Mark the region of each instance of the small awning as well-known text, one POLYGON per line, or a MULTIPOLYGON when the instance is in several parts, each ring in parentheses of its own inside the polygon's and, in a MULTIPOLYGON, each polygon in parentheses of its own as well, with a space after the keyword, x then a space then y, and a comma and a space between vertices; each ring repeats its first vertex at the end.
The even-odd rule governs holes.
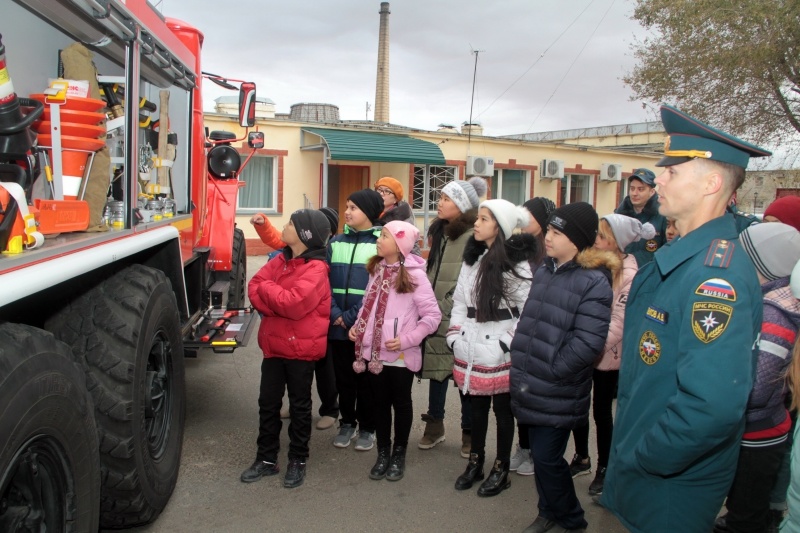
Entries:
MULTIPOLYGON (((361 161, 396 162, 438 165, 445 165, 445 159, 438 145, 430 142, 402 135, 382 133, 318 128, 302 128, 303 132, 311 133, 320 137, 327 146, 332 160, 361 161)), ((303 147, 309 148, 304 141, 303 147)))

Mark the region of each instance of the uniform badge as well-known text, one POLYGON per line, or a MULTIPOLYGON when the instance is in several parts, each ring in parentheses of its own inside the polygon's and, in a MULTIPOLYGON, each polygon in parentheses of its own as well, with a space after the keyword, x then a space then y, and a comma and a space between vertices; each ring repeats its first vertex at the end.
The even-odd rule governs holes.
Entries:
POLYGON ((661 309, 653 306, 648 306, 646 313, 646 317, 651 320, 663 325, 666 325, 668 321, 668 312, 661 309))
POLYGON ((735 245, 727 240, 721 239, 716 239, 711 242, 703 265, 719 268, 728 268, 735 249, 735 245))
POLYGON ((646 242, 645 247, 646 251, 651 252, 651 253, 656 251, 658 247, 658 245, 656 241, 652 239, 646 242))
POLYGON ((699 285, 695 291, 695 294, 702 296, 725 300, 733 302, 736 301, 736 292, 730 283, 725 280, 718 278, 713 278, 705 281, 699 285))
POLYGON ((641 357, 645 364, 652 365, 658 361, 661 353, 661 347, 660 342, 654 333, 648 330, 644 332, 640 340, 639 351, 641 357))
POLYGON ((693 304, 692 315, 692 330, 696 337, 704 343, 709 343, 722 335, 731 319, 733 312, 732 306, 720 303, 712 302, 697 302, 693 304))

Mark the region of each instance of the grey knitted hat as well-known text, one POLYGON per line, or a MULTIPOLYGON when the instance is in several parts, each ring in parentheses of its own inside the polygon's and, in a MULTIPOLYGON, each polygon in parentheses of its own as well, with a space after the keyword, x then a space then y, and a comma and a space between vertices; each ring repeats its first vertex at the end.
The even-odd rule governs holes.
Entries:
POLYGON ((619 214, 610 214, 601 218, 607 221, 612 231, 620 251, 624 251, 628 245, 641 239, 651 239, 655 236, 656 231, 653 225, 649 223, 642 224, 639 220, 631 217, 619 214))
POLYGON ((744 249, 754 264, 757 271, 767 280, 774 280, 792 275, 793 269, 800 259, 800 232, 793 227, 779 222, 763 223, 752 225, 740 233, 740 240, 744 249))

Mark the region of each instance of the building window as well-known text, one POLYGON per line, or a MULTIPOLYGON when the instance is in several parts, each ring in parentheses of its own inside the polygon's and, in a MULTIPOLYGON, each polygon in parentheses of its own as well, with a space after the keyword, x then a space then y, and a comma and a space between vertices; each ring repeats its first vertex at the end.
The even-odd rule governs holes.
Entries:
POLYGON ((510 169, 499 169, 494 171, 491 187, 491 197, 505 199, 516 205, 520 205, 527 200, 528 182, 528 172, 524 170, 510 169))
POLYGON ((562 205, 578 202, 585 202, 593 204, 592 197, 592 189, 593 181, 591 176, 587 175, 567 174, 561 181, 561 193, 562 205))
POLYGON ((620 183, 619 195, 617 205, 620 205, 628 195, 629 178, 623 178, 620 183))
MULTIPOLYGON (((435 213, 437 209, 437 205, 440 191, 445 184, 451 181, 458 179, 458 168, 454 166, 429 166, 429 185, 428 208, 435 213)), ((416 211, 422 211, 425 209, 424 190, 424 177, 425 165, 414 165, 414 174, 412 196, 412 209, 416 211)))
POLYGON ((240 175, 240 179, 246 183, 245 187, 239 189, 237 211, 245 213, 251 213, 261 211, 276 211, 276 170, 275 157, 257 155, 252 157, 240 175))

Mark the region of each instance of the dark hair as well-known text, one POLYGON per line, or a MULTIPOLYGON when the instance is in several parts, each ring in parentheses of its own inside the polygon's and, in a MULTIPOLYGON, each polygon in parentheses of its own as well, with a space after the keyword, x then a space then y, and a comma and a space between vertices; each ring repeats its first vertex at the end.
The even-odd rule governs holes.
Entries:
MULTIPOLYGON (((403 263, 401 262, 397 276, 395 280, 395 290, 398 294, 411 293, 416 287, 416 285, 411 278, 403 263)), ((375 256, 371 257, 366 264, 366 268, 369 274, 371 275, 375 274, 378 266, 384 258, 376 254, 375 256)))
MULTIPOLYGON (((476 322, 488 322, 500 320, 499 311, 500 306, 504 300, 507 304, 510 300, 509 290, 503 274, 510 271, 516 278, 526 279, 516 272, 515 266, 509 258, 506 248, 506 239, 502 230, 500 230, 494 242, 480 261, 476 278, 475 294, 476 308, 476 322)), ((495 216, 491 214, 492 219, 496 222, 495 216)))

